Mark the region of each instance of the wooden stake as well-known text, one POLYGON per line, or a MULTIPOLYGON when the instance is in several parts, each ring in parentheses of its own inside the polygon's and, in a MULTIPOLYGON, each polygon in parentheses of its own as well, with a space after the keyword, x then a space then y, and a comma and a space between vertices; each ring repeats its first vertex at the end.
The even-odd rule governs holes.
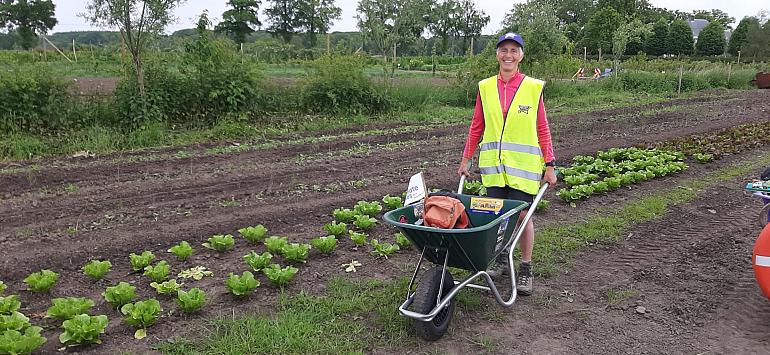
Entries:
POLYGON ((331 46, 330 35, 331 34, 327 33, 326 40, 327 54, 328 56, 331 52, 331 46))
POLYGON ((728 69, 727 84, 728 90, 730 86, 731 72, 731 63, 728 63, 728 69))
POLYGON ((737 64, 740 65, 741 53, 741 51, 738 51, 738 55, 737 64))
POLYGON ((679 77, 678 82, 678 94, 681 94, 682 76, 683 76, 683 67, 684 66, 680 65, 679 77))
POLYGON ((73 55, 75 62, 77 62, 77 55, 75 45, 75 40, 73 37, 72 44, 73 55))
POLYGON ((55 48, 55 50, 71 63, 73 61, 63 53, 58 47, 45 37, 43 37, 44 40, 54 48, 55 48))

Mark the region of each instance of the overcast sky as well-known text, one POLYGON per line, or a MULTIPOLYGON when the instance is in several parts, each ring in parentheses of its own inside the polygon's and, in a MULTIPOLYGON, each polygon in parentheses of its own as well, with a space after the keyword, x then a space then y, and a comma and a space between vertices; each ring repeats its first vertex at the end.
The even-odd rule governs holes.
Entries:
MULTIPOLYGON (((738 21, 745 16, 754 16, 761 10, 770 10, 770 3, 766 0, 751 0, 733 1, 727 6, 728 1, 722 0, 680 0, 676 1, 650 0, 653 6, 668 8, 672 10, 690 11, 698 9, 720 9, 726 12, 738 21)), ((219 22, 226 7, 226 0, 188 0, 174 12, 177 22, 167 28, 168 33, 181 29, 195 27, 196 18, 203 10, 208 9, 210 16, 214 23, 219 22)), ((99 30, 92 27, 82 18, 77 15, 83 13, 88 0, 53 0, 56 6, 56 17, 59 22, 52 32, 76 31, 99 30)), ((512 7, 513 3, 523 3, 525 0, 512 1, 490 0, 476 0, 477 4, 491 17, 490 23, 484 30, 484 34, 489 34, 497 32, 505 15, 512 7)), ((337 0, 336 4, 342 9, 342 19, 336 21, 332 27, 332 31, 356 31, 356 6, 359 0, 337 0)), ((263 6, 267 2, 263 0, 263 6)))

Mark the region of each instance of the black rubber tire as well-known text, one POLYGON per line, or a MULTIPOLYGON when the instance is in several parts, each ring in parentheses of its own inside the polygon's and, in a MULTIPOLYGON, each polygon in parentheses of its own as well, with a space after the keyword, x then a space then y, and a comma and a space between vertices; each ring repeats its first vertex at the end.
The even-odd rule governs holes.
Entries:
MULTIPOLYGON (((425 314, 429 313, 433 309, 437 303, 437 297, 441 281, 442 267, 435 266, 424 274, 420 279, 417 285, 412 306, 413 311, 425 314)), ((412 320, 413 327, 418 336, 427 341, 434 341, 440 339, 446 332, 451 321, 456 303, 456 299, 452 299, 446 308, 436 315, 432 321, 426 322, 416 320, 412 320)), ((442 292, 442 296, 448 294, 454 286, 454 282, 450 273, 446 270, 444 280, 444 284, 442 292)))
POLYGON ((768 212, 770 212, 770 203, 764 205, 759 214, 759 225, 763 227, 767 225, 769 221, 768 220, 768 212))

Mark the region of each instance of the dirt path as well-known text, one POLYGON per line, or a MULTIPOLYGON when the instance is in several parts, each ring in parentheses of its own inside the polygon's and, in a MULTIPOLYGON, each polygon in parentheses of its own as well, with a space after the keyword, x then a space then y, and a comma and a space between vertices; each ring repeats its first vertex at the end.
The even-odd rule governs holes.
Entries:
MULTIPOLYGON (((336 207, 353 205, 357 200, 371 200, 402 191, 407 177, 421 169, 432 186, 453 188, 456 182, 453 176, 467 126, 415 128, 414 132, 385 134, 206 156, 204 146, 112 155, 88 160, 60 159, 0 165, 9 172, 0 173, 0 279, 9 284, 9 293, 20 293, 24 276, 45 267, 61 272, 61 280, 51 295, 22 294, 25 314, 45 311, 52 297, 79 295, 100 301, 103 288, 124 279, 136 284, 141 295, 154 294, 139 275, 129 273, 127 254, 148 249, 169 262, 175 271, 195 265, 206 265, 218 275, 243 268, 239 257, 253 248, 240 242, 229 257, 212 256, 202 251, 183 264, 170 261, 166 249, 184 239, 197 246, 212 234, 235 233, 236 228, 263 223, 270 229, 270 234, 285 235, 294 241, 305 241, 324 234, 321 226, 331 220, 329 213, 336 207), (83 277, 80 268, 88 259, 109 258, 115 265, 109 279, 95 284, 83 277)), ((768 119, 770 91, 749 91, 682 100, 667 104, 641 106, 633 109, 567 116, 552 120, 558 157, 562 159, 615 146, 641 144, 768 119)), ((588 349, 593 337, 607 337, 612 332, 591 333, 576 327, 585 317, 587 324, 606 323, 617 318, 617 332, 624 321, 644 323, 648 333, 670 329, 656 316, 666 310, 665 284, 651 276, 628 281, 651 312, 646 318, 621 307, 595 310, 601 304, 601 285, 589 281, 634 272, 644 265, 658 269, 693 259, 679 260, 674 253, 666 258, 618 262, 610 275, 587 260, 572 270, 587 270, 574 288, 585 283, 594 287, 574 296, 573 308, 537 309, 525 305, 516 310, 559 322, 531 322, 517 316, 516 329, 542 335, 542 343, 506 342, 504 349, 588 349), (570 341, 553 336, 567 332, 570 341), (607 320, 591 318, 605 315, 607 320)), ((323 291, 324 281, 339 273, 337 265, 361 255, 344 242, 340 251, 330 258, 311 254, 312 272, 302 273, 292 290, 323 291)), ((202 317, 230 310, 249 311, 260 306, 235 301, 225 293, 220 280, 210 279, 195 286, 222 291, 212 295, 212 306, 202 317)), ((140 352, 147 349, 131 340, 127 326, 111 321, 104 343, 93 352, 129 349, 140 352)), ((712 208, 726 213, 727 222, 744 218, 738 211, 755 206, 721 191, 716 201, 733 204, 724 206, 712 203, 712 208)), ((361 277, 391 278, 411 256, 399 255, 373 271, 362 273, 361 277)), ((711 231, 723 224, 713 225, 695 208, 674 215, 702 230, 711 231)), ((173 317, 162 321, 155 331, 160 340, 188 327, 188 321, 173 317)), ((544 281, 544 293, 559 302, 564 282, 577 279, 564 276, 544 281)), ((273 302, 278 291, 267 285, 252 301, 257 304, 273 302)), ((633 193, 622 193, 587 203, 588 210, 600 208, 609 201, 633 197, 633 193)), ((679 230, 667 231, 663 223, 638 234, 684 235, 679 230)), ((664 252, 701 250, 689 244, 689 239, 671 238, 678 246, 664 252)), ((690 308, 706 303, 698 301, 682 307, 682 320, 699 321, 690 308)), ((391 229, 380 225, 371 236, 391 236, 391 229)), ((33 319, 51 326, 45 335, 55 340, 55 325, 47 320, 33 319)), ((725 268, 739 267, 737 253, 733 259, 724 259, 725 268)), ((102 301, 95 311, 114 315, 102 301)), ((644 186, 651 189, 667 184, 664 179, 644 186)), ((605 343, 620 346, 625 342, 610 337, 605 343)), ((696 292, 718 295, 713 289, 704 287, 696 292)), ((673 342, 684 337, 672 333, 668 338, 673 342)), ((55 341, 49 341, 45 349, 54 351, 55 341)), ((752 234, 750 225, 746 224, 745 239, 752 234)), ((638 335, 636 331, 627 331, 629 340, 638 335)), ((734 279, 749 286, 751 279, 734 279)), ((692 327, 709 327, 709 321, 692 327)), ((702 173, 694 167, 688 174, 702 173)), ((679 228, 685 223, 669 223, 679 228)), ((672 267, 667 273, 678 275, 672 267)))

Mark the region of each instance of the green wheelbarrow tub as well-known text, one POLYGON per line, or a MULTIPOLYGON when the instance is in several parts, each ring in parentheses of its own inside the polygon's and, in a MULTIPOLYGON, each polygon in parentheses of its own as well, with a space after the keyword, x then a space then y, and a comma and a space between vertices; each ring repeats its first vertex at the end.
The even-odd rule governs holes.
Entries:
POLYGON ((417 250, 425 250, 425 258, 435 264, 442 265, 446 254, 448 254, 447 266, 454 267, 476 272, 486 270, 490 264, 494 261, 496 256, 501 253, 512 237, 521 211, 527 208, 529 203, 516 200, 503 200, 503 207, 498 214, 474 212, 469 209, 471 199, 479 196, 465 195, 459 195, 461 202, 465 205, 472 227, 464 229, 445 229, 429 227, 415 224, 414 208, 410 206, 403 207, 386 213, 383 218, 385 222, 396 227, 416 246, 417 250), (405 223, 399 221, 404 217, 405 223))

